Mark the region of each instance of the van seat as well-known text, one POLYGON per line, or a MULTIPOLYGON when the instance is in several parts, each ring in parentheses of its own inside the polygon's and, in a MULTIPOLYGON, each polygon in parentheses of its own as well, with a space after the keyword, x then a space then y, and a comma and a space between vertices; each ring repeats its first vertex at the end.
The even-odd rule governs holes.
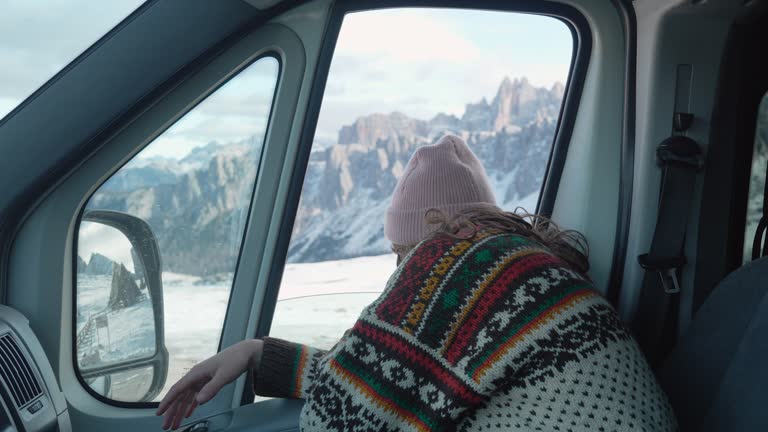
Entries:
POLYGON ((735 271, 721 281, 697 313, 687 334, 681 339, 660 371, 659 377, 677 416, 681 431, 768 431, 768 294, 768 257, 751 262, 735 271))

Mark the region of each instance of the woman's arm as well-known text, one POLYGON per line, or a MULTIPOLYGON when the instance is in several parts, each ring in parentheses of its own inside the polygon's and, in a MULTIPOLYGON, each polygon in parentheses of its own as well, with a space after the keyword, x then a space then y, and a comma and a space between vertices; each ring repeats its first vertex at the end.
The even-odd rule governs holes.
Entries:
POLYGON ((157 415, 164 415, 163 429, 176 429, 181 423, 183 419, 189 417, 195 410, 199 404, 204 404, 210 400, 220 391, 222 387, 238 378, 243 373, 254 368, 261 356, 264 344, 262 340, 250 339, 236 344, 227 348, 219 353, 194 366, 190 371, 171 387, 161 402, 157 411, 157 415))
POLYGON ((265 337, 263 341, 263 346, 260 353, 254 359, 254 366, 252 370, 254 374, 254 393, 260 396, 286 398, 305 398, 307 389, 314 376, 318 362, 326 352, 326 351, 304 345, 298 344, 275 338, 265 337))
POLYGON ((324 351, 272 338, 243 340, 198 364, 171 387, 161 402, 156 414, 164 416, 163 429, 176 429, 184 419, 190 416, 200 404, 208 402, 227 384, 238 378, 243 372, 252 371, 257 375, 254 388, 258 395, 291 398, 303 398, 315 368, 317 360, 323 355, 324 351))

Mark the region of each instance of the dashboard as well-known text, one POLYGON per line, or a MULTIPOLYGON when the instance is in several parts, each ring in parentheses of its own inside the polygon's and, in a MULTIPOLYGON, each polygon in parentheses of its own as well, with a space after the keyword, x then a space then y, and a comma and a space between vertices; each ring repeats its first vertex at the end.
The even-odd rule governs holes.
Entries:
MULTIPOLYGON (((47 358, 27 319, 15 309, 0 305, 0 432, 72 432, 66 401, 47 358)), ((298 419, 303 403, 298 400, 273 399, 246 405, 222 413, 191 421, 181 427, 180 431, 203 432, 227 431, 232 432, 264 431, 299 432, 298 419)))
POLYGON ((49 362, 37 338, 30 327, 27 319, 20 312, 5 306, 0 306, 0 432, 71 432, 71 428, 66 401, 61 391, 49 362))

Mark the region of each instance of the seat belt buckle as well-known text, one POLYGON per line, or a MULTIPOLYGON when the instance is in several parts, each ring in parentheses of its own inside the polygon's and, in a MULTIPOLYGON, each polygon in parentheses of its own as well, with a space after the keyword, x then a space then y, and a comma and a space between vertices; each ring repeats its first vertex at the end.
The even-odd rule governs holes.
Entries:
POLYGON ((664 271, 659 271, 658 274, 661 280, 662 285, 665 293, 670 294, 675 294, 680 292, 680 289, 676 271, 677 269, 672 268, 664 271), (667 283, 666 279, 670 279, 672 283, 671 288, 667 283))
POLYGON ((686 259, 684 256, 670 257, 652 257, 647 253, 638 256, 638 261, 641 267, 647 271, 655 271, 659 276, 665 293, 670 294, 675 294, 681 292, 677 275, 677 270, 686 264, 686 259))

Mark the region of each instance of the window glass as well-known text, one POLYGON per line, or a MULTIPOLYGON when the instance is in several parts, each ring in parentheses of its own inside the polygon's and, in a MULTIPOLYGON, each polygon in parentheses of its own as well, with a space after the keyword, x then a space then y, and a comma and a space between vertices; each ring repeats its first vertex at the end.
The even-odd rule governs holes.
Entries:
POLYGON ((766 177, 766 172, 768 169, 768 93, 763 98, 758 111, 753 157, 752 161, 750 182, 747 209, 747 220, 745 233, 744 250, 743 259, 745 263, 751 261, 752 257, 753 244, 758 224, 763 214, 763 208, 766 177))
POLYGON ((447 131, 463 137, 486 167, 500 207, 511 210, 519 206, 534 212, 553 141, 572 54, 573 40, 568 26, 553 18, 527 14, 469 10, 408 8, 350 13, 344 19, 333 58, 274 315, 269 335, 322 348, 330 348, 363 310, 383 290, 397 263, 383 232, 384 214, 396 183, 414 150, 433 143, 447 131))
POLYGON ((130 402, 158 400, 172 384, 194 365, 217 352, 248 214, 279 69, 276 58, 266 57, 258 60, 218 89, 162 134, 100 187, 88 201, 78 233, 77 258, 77 358, 81 376, 97 393, 116 400, 130 402), (165 380, 156 377, 157 367, 146 367, 150 360, 162 363, 163 348, 167 349, 168 372, 165 380), (163 314, 156 318, 157 302, 162 304, 163 314), (164 326, 164 335, 157 336, 158 325, 164 326))
POLYGON ((82 0, 50 0, 46 1, 4 0, 0 4, 1 9, 0 18, 0 120, 55 74, 137 8, 145 0, 116 0, 104 1, 82 0))

